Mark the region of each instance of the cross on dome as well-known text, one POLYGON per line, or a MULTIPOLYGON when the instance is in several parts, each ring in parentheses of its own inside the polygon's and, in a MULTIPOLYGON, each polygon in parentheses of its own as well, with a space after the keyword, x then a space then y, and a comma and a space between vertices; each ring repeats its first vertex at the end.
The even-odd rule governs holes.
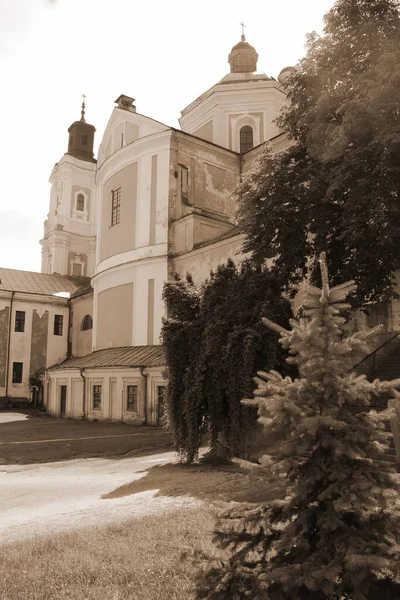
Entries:
POLYGON ((242 28, 241 41, 245 41, 245 38, 244 29, 246 26, 242 21, 240 24, 242 28))
POLYGON ((84 94, 82 94, 82 102, 81 115, 81 119, 79 119, 83 122, 87 122, 85 120, 85 103, 86 95, 84 94))

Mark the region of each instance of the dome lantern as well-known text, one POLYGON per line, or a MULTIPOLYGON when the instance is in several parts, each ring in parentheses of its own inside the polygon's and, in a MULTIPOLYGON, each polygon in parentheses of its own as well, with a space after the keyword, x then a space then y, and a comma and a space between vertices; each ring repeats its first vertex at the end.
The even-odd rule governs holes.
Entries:
POLYGON ((233 47, 229 55, 228 60, 230 67, 231 73, 254 73, 257 69, 258 54, 253 46, 250 45, 246 40, 244 33, 244 24, 241 22, 242 30, 241 41, 233 47))

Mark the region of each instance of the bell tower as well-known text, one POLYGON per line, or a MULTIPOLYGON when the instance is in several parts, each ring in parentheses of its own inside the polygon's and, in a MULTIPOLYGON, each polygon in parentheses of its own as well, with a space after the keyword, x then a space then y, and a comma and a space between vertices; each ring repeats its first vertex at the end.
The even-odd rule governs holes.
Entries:
POLYGON ((49 213, 44 225, 44 235, 41 241, 42 249, 42 272, 78 276, 93 276, 95 265, 96 227, 96 210, 94 190, 94 183, 96 168, 96 160, 93 153, 95 127, 87 123, 85 117, 85 96, 83 95, 80 120, 73 123, 68 129, 68 150, 61 159, 54 167, 50 177, 51 189, 49 213))
POLYGON ((85 116, 85 95, 82 95, 83 101, 81 111, 81 118, 79 121, 75 121, 68 129, 69 136, 68 145, 68 154, 78 159, 90 162, 95 162, 93 150, 95 129, 93 125, 86 123, 85 116))

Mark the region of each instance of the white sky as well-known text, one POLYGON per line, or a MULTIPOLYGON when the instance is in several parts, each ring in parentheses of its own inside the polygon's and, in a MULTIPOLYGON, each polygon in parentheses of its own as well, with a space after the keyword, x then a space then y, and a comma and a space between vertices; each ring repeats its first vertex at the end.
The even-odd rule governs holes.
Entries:
POLYGON ((0 267, 40 271, 41 253, 40 241, 49 205, 49 177, 53 166, 67 150, 69 124, 80 118, 81 93, 87 95, 86 121, 96 126, 95 154, 117 97, 122 93, 134 97, 138 112, 177 128, 181 110, 230 71, 227 58, 232 46, 240 40, 240 21, 244 20, 247 41, 254 45, 259 55, 258 69, 276 78, 283 67, 294 64, 303 56, 306 32, 322 30, 322 18, 335 0, 246 0, 204 0, 195 3, 188 0, 6 0, 0 0, 0 163, 1 183, 0 206, 0 267))

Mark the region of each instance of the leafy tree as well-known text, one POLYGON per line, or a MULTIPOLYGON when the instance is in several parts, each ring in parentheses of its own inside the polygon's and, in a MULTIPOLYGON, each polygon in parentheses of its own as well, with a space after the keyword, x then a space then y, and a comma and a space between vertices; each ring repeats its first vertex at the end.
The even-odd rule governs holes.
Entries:
POLYGON ((339 314, 349 306, 343 301, 354 286, 352 282, 329 289, 326 262, 322 256, 322 289, 306 287, 306 317, 292 322, 292 330, 286 330, 264 318, 264 323, 281 334, 281 344, 292 354, 290 360, 298 366, 300 379, 283 378, 277 371, 259 372, 253 402, 259 406, 259 419, 265 428, 267 439, 274 440, 265 459, 265 476, 286 477, 289 487, 285 498, 266 505, 231 504, 221 515, 215 533, 216 544, 229 552, 229 560, 211 559, 198 577, 197 598, 212 600, 237 600, 245 598, 257 600, 378 600, 400 598, 400 510, 398 478, 369 458, 372 453, 383 452, 388 445, 382 421, 387 415, 370 412, 355 414, 352 408, 361 404, 367 409, 373 395, 390 391, 400 399, 400 394, 393 389, 400 386, 400 380, 371 382, 351 371, 350 366, 367 350, 369 338, 377 332, 371 330, 345 335, 345 319, 339 314))
POLYGON ((168 318, 164 320, 162 336, 166 355, 168 381, 167 402, 170 424, 174 433, 176 449, 189 464, 196 458, 203 436, 207 432, 211 437, 211 453, 218 453, 221 440, 229 454, 238 451, 240 431, 256 421, 254 411, 241 405, 241 399, 251 394, 255 384, 253 379, 257 371, 264 365, 284 368, 284 354, 273 335, 262 326, 261 319, 264 314, 273 314, 275 319, 282 324, 288 323, 291 313, 290 302, 282 297, 280 282, 266 268, 254 267, 245 262, 239 271, 231 259, 227 264, 220 267, 202 287, 196 288, 191 280, 184 282, 180 280, 165 285, 164 292, 168 318))
POLYGON ((294 144, 276 157, 269 151, 262 157, 258 169, 248 177, 238 189, 239 219, 246 234, 245 250, 250 251, 256 264, 274 258, 276 273, 289 283, 298 283, 309 273, 315 278, 318 274, 316 263, 308 258, 319 255, 323 249, 327 252, 333 283, 353 279, 357 284, 357 303, 387 300, 392 294, 391 274, 399 265, 398 250, 400 243, 400 206, 399 199, 400 177, 400 20, 398 0, 338 0, 326 16, 323 35, 311 34, 308 38, 307 52, 289 76, 285 85, 289 103, 277 122, 288 133, 294 144))

